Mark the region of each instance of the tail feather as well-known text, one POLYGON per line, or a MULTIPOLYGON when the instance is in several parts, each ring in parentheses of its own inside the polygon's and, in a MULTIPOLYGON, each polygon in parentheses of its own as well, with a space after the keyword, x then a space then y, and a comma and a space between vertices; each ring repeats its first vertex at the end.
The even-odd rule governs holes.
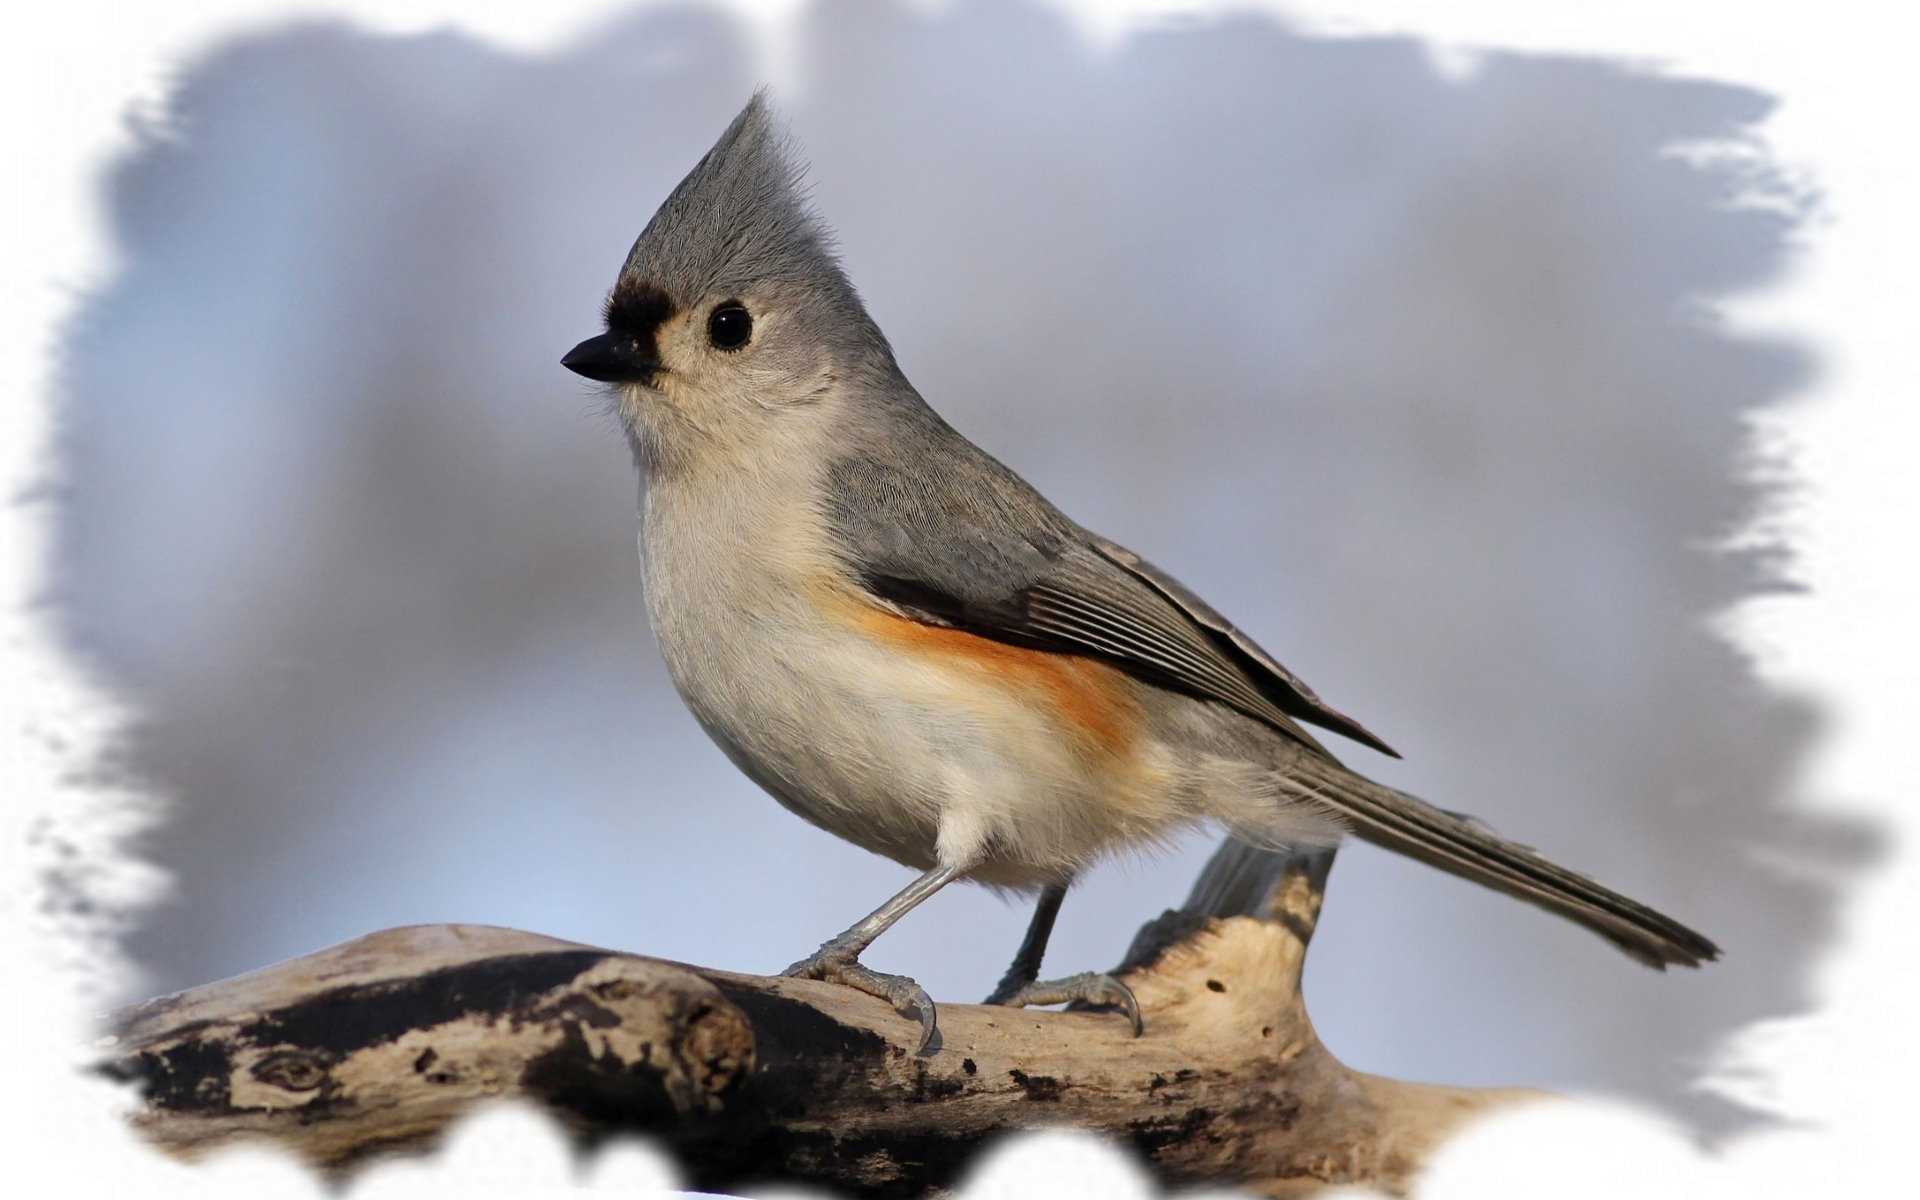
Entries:
POLYGON ((1528 848, 1502 838, 1475 820, 1437 808, 1419 799, 1369 781, 1328 760, 1307 756, 1288 773, 1313 792, 1350 831, 1363 839, 1535 905, 1589 929, 1634 958, 1659 970, 1671 963, 1693 967, 1719 957, 1719 948, 1701 934, 1654 910, 1553 863, 1528 848))

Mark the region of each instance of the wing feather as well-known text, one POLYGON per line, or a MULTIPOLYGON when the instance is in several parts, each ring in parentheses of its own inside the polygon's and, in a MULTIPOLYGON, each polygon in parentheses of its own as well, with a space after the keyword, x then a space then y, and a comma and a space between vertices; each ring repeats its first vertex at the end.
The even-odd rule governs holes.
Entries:
POLYGON ((910 469, 892 454, 906 437, 873 447, 878 453, 850 454, 832 466, 825 495, 838 546, 870 595, 912 618, 1022 645, 1100 657, 1148 682, 1224 704, 1322 753, 1327 752, 1298 722, 1312 722, 1393 755, 1386 743, 1323 702, 1301 681, 1183 585, 1129 551, 1074 524, 1009 470, 941 425, 915 430, 923 456, 910 469))
POLYGON ((1266 684, 1265 690, 1291 716, 1327 728, 1393 757, 1400 757, 1397 751, 1359 723, 1323 702, 1314 691, 1249 637, 1174 578, 1127 549, 1095 534, 1088 534, 1090 544, 1100 555, 1139 579, 1185 613, 1249 673, 1266 684))

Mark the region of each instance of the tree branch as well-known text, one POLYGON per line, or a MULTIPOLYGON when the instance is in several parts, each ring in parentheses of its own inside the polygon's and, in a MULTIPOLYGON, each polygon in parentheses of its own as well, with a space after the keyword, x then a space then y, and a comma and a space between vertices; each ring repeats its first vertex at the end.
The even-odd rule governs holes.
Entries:
POLYGON ((1118 972, 1137 994, 1148 1028, 1137 1040, 1119 1015, 941 1004, 938 1050, 916 1056, 919 1027, 875 999, 833 984, 714 971, 485 926, 422 926, 389 930, 249 974, 147 1002, 114 1015, 114 1058, 101 1069, 142 1087, 135 1123, 162 1148, 189 1157, 241 1140, 269 1139, 333 1174, 384 1153, 427 1147, 458 1114, 485 1098, 518 1097, 542 1103, 588 1143, 631 1132, 666 1141, 698 1187, 717 1191, 773 1181, 813 1183, 868 1197, 917 1196, 949 1185, 985 1141, 1007 1130, 1063 1125, 1102 1132, 1136 1149, 1165 1184, 1237 1184, 1274 1196, 1296 1196, 1329 1184, 1362 1184, 1403 1193, 1428 1154, 1469 1115, 1539 1093, 1426 1086, 1365 1075, 1344 1067, 1317 1041, 1300 997, 1300 975, 1333 852, 1281 855, 1227 842, 1206 866, 1186 904, 1143 926, 1118 972))

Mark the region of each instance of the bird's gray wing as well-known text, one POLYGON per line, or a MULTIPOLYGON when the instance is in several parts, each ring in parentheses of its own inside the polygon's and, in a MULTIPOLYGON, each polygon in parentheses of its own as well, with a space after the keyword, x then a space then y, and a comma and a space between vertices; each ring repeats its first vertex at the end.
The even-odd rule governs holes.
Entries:
POLYGON ((1180 609, 1250 676, 1268 685, 1262 689, 1285 712, 1294 717, 1321 726, 1396 758, 1401 755, 1359 723, 1323 702, 1311 688, 1271 656, 1253 640, 1176 579, 1120 545, 1088 532, 1089 543, 1100 555, 1135 576, 1180 609))
POLYGON ((1320 725, 1393 755, 1384 742, 1329 706, 1242 633, 1176 581, 1119 546, 1079 528, 1000 464, 967 445, 970 455, 906 472, 869 459, 846 459, 833 470, 828 490, 830 517, 851 569, 869 593, 917 620, 961 629, 1008 643, 1100 657, 1148 682, 1227 705, 1324 753, 1295 718, 1320 725))

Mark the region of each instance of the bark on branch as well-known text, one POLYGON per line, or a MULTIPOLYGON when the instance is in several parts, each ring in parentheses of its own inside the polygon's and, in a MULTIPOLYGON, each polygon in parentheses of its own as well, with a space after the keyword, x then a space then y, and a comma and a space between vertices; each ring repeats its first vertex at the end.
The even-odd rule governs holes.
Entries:
POLYGON ((1114 1013, 1036 1011, 941 1003, 938 1051, 916 1056, 919 1027, 874 998, 828 983, 730 974, 485 926, 423 926, 389 930, 249 974, 154 1000, 114 1014, 111 1074, 140 1083, 144 1099, 134 1121, 160 1147, 188 1157, 244 1139, 269 1139, 336 1174, 377 1155, 425 1147, 459 1114, 484 1098, 519 1097, 544 1104, 588 1142, 633 1132, 667 1142, 699 1188, 724 1191, 767 1182, 801 1182, 868 1197, 917 1196, 948 1186, 984 1142, 1008 1130, 1059 1125, 1099 1131, 1133 1147, 1166 1184, 1236 1184, 1273 1196, 1297 1196, 1330 1184, 1361 1184, 1403 1193, 1429 1152, 1472 1114, 1539 1094, 1520 1089, 1472 1090, 1401 1082, 1349 1071, 1316 1040, 1298 986, 1332 852, 1283 856, 1227 843, 1206 867, 1186 905, 1143 926, 1118 973, 1135 990, 1148 1026, 1139 1040, 1114 1013))

